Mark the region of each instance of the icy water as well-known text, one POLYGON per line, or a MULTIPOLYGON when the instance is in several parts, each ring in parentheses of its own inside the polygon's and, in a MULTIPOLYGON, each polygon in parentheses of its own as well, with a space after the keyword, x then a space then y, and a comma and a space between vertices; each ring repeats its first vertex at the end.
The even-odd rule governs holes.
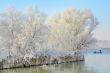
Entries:
POLYGON ((93 51, 85 54, 85 61, 83 62, 79 62, 67 63, 55 65, 47 66, 39 66, 28 68, 24 68, 12 69, 4 70, 0 70, 0 73, 110 73, 110 52, 109 52, 110 50, 102 50, 102 54, 93 54, 93 51))

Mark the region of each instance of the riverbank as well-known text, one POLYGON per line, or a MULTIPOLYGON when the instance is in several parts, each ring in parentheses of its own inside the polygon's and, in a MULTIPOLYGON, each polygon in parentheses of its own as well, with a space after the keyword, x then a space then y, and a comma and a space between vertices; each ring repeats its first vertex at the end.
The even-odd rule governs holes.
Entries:
POLYGON ((59 64, 71 62, 84 61, 84 55, 83 55, 80 53, 73 53, 75 54, 71 53, 68 53, 68 54, 61 56, 62 55, 58 56, 59 55, 55 56, 56 55, 52 56, 47 55, 49 56, 45 55, 47 54, 43 55, 38 56, 40 55, 38 55, 33 57, 28 57, 30 56, 23 58, 25 57, 21 58, 23 57, 14 59, 12 58, 8 58, 1 61, 3 62, 0 62, 0 69, 8 69, 21 68, 25 67, 38 66, 46 65, 59 64))
POLYGON ((48 65, 38 66, 34 66, 22 68, 18 68, 6 69, 0 70, 1 73, 110 73, 110 62, 109 64, 110 60, 110 51, 106 50, 107 51, 107 55, 104 50, 102 54, 95 54, 92 52, 93 53, 89 53, 85 54, 84 59, 86 60, 82 61, 74 62, 63 63, 48 65))

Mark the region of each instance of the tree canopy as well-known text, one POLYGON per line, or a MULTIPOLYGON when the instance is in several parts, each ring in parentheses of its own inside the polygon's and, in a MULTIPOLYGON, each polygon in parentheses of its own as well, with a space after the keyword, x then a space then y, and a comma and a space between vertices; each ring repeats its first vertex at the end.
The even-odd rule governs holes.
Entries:
POLYGON ((79 50, 90 47, 90 46, 96 42, 95 38, 92 37, 93 33, 93 31, 96 27, 98 23, 96 19, 93 15, 90 10, 87 10, 81 11, 75 8, 70 8, 61 13, 57 14, 50 18, 51 30, 50 39, 49 37, 49 42, 57 45, 57 47, 60 46, 60 48, 73 50, 79 50))
POLYGON ((30 54, 36 51, 37 50, 46 48, 44 49, 46 49, 50 47, 57 49, 61 49, 72 50, 72 51, 77 50, 81 50, 87 48, 88 48, 93 44, 95 44, 96 40, 96 39, 92 37, 93 33, 93 31, 96 27, 98 24, 97 20, 94 16, 90 10, 87 10, 81 11, 75 8, 69 8, 63 12, 57 14, 52 16, 49 21, 46 18, 45 14, 41 12, 37 9, 34 7, 29 7, 27 11, 25 12, 16 10, 15 8, 9 8, 5 11, 1 13, 0 14, 0 47, 9 50, 10 55, 21 57, 19 56, 25 56, 26 54, 30 54), (47 24, 47 21, 49 25, 45 25, 47 24))

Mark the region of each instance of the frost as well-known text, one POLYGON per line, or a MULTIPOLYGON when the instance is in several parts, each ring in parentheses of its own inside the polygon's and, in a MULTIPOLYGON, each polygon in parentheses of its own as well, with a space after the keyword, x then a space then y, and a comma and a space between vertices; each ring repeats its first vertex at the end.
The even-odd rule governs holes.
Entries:
POLYGON ((73 51, 80 50, 91 47, 91 45, 95 43, 96 41, 96 39, 92 37, 93 33, 93 31, 96 27, 98 23, 96 19, 90 11, 91 10, 88 10, 80 11, 74 8, 70 8, 61 13, 57 14, 52 17, 51 17, 50 21, 51 31, 49 39, 49 44, 52 45, 58 44, 57 47, 57 49, 61 49, 60 48, 64 50, 65 49, 71 50, 73 51))
MULTIPOLYGON (((95 44, 96 40, 96 39, 92 37, 93 33, 93 31, 96 27, 98 23, 96 19, 93 15, 90 10, 87 10, 81 11, 74 8, 70 8, 61 13, 57 14, 50 18, 50 19, 49 23, 46 22, 48 22, 46 19, 46 15, 38 10, 37 8, 33 7, 29 7, 27 11, 25 12, 19 11, 14 8, 9 8, 4 12, 0 13, 0 48, 2 48, 8 51, 8 59, 15 59, 15 60, 19 58, 21 62, 22 58, 26 61, 28 57, 29 59, 42 56, 48 56, 54 58, 69 56, 74 56, 76 52, 77 53, 83 49, 90 47, 95 44), (49 25, 45 25, 48 24, 51 24, 49 25)), ((81 55, 81 52, 80 53, 81 55)))

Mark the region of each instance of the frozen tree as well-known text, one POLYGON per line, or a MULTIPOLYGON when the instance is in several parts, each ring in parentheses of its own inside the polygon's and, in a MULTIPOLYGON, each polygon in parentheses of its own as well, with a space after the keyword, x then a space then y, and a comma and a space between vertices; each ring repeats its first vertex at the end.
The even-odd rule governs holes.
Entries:
POLYGON ((79 50, 83 49, 88 48, 93 44, 96 42, 95 38, 92 37, 93 33, 93 31, 96 27, 98 23, 96 19, 90 11, 91 10, 88 10, 80 11, 74 8, 70 8, 61 13, 57 14, 52 17, 51 17, 50 21, 51 31, 49 39, 49 44, 53 45, 53 44, 57 46, 58 48, 59 46, 58 50, 59 49, 63 48, 61 49, 74 50, 79 50))
POLYGON ((0 30, 1 30, 0 34, 1 40, 4 40, 0 43, 2 43, 4 48, 7 49, 9 49, 9 54, 16 57, 22 57, 26 55, 27 54, 33 53, 36 50, 41 49, 45 47, 46 45, 48 34, 49 30, 48 32, 48 28, 49 27, 45 26, 45 15, 37 10, 37 9, 33 7, 29 7, 27 11, 28 12, 24 12, 18 11, 13 8, 8 8, 6 11, 6 12, 1 13, 0 18, 0 27, 1 25, 0 30), (43 45, 44 47, 42 47, 43 45))
POLYGON ((1 40, 2 40, 0 44, 3 46, 0 46, 2 48, 9 50, 9 55, 11 55, 11 49, 14 44, 14 40, 16 39, 18 34, 20 34, 21 31, 20 31, 23 19, 22 21, 22 14, 18 11, 15 9, 11 7, 8 7, 5 11, 0 14, 0 29, 1 33, 0 31, 1 40))
POLYGON ((48 34, 48 29, 45 25, 45 15, 39 12, 36 8, 32 7, 29 7, 27 13, 25 15, 25 19, 24 23, 25 25, 23 27, 21 34, 19 34, 17 39, 15 41, 16 44, 13 46, 15 50, 15 47, 18 53, 18 51, 20 52, 16 55, 19 56, 17 55, 24 56, 27 54, 31 54, 37 50, 44 48, 42 47, 43 45, 46 46, 47 41, 46 41, 48 36, 47 32, 48 34))

